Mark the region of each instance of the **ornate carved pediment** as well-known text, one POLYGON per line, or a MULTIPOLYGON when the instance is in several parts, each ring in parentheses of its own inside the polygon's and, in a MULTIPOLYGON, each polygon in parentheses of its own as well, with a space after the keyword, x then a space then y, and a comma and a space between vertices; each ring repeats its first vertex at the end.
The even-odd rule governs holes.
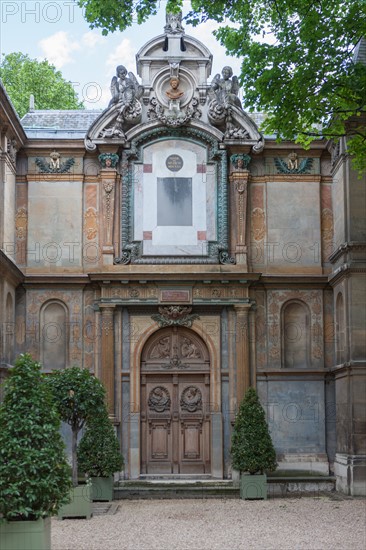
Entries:
POLYGON ((142 106, 139 100, 135 99, 134 103, 129 106, 125 106, 121 115, 121 104, 113 104, 104 111, 101 114, 93 123, 89 129, 84 141, 87 150, 94 151, 99 143, 110 143, 114 145, 116 140, 120 143, 125 143, 125 132, 127 129, 141 121, 142 106))
POLYGON ((214 101, 209 104, 208 117, 210 123, 218 128, 223 132, 223 141, 239 140, 243 140, 252 144, 252 149, 254 153, 258 153, 262 151, 264 147, 264 139, 262 135, 259 131, 256 124, 249 116, 249 115, 236 105, 231 105, 225 106, 214 101))
POLYGON ((144 88, 140 85, 132 72, 127 73, 127 69, 123 65, 119 65, 116 69, 116 74, 112 79, 110 88, 112 97, 108 107, 94 122, 90 128, 85 138, 85 145, 88 150, 95 150, 98 143, 116 139, 125 141, 125 131, 130 127, 141 122, 142 106, 139 100, 142 96, 144 92, 144 88))

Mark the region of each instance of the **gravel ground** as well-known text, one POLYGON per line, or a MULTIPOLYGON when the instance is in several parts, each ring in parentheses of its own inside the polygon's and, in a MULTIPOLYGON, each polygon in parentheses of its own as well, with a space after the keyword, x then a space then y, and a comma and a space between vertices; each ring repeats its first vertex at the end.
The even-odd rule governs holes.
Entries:
POLYGON ((226 500, 151 500, 119 501, 119 508, 115 514, 95 517, 90 520, 52 520, 52 550, 234 550, 239 549, 254 550, 321 550, 325 549, 366 550, 366 499, 334 500, 328 497, 307 498, 256 501, 226 500))

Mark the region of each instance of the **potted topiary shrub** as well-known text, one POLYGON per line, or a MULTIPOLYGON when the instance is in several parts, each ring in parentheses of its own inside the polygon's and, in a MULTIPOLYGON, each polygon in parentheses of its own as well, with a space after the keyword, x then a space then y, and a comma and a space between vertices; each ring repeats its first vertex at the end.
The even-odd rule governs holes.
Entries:
POLYGON ((256 390, 249 387, 240 405, 239 411, 235 420, 232 436, 232 444, 231 451, 233 468, 239 471, 241 475, 240 480, 240 498, 247 499, 267 498, 267 477, 265 472, 270 472, 275 470, 277 466, 275 450, 269 432, 265 416, 265 412, 259 400, 256 390))
POLYGON ((102 413, 104 409, 105 390, 101 382, 87 370, 75 366, 53 373, 49 378, 49 382, 61 420, 70 425, 72 434, 71 454, 72 458, 72 482, 73 486, 70 503, 62 507, 58 514, 59 518, 70 517, 84 517, 88 519, 92 516, 91 500, 91 489, 89 483, 78 485, 77 453, 77 443, 79 432, 92 417, 102 413))
POLYGON ((123 458, 120 452, 118 440, 108 416, 108 412, 105 406, 103 413, 93 416, 87 424, 86 429, 79 444, 77 453, 79 470, 85 472, 92 480, 92 500, 99 501, 109 501, 113 500, 113 489, 114 481, 113 474, 121 469, 124 463, 123 458))
POLYGON ((4 401, 0 408, 0 547, 9 550, 50 550, 50 531, 51 527, 50 516, 57 514, 59 507, 68 501, 70 486, 70 468, 67 462, 64 445, 60 432, 60 420, 49 388, 41 372, 41 365, 33 360, 28 353, 19 357, 6 382, 4 401))

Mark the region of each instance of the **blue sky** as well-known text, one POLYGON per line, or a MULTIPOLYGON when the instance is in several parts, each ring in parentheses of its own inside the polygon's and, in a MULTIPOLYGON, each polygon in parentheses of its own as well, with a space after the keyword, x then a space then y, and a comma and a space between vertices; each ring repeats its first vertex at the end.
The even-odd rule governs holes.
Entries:
MULTIPOLYGON (((15 51, 26 53, 32 58, 42 59, 46 58, 60 70, 65 78, 71 82, 88 109, 105 108, 110 100, 109 84, 118 64, 123 64, 136 74, 135 55, 144 43, 153 37, 162 34, 165 21, 165 2, 160 2, 159 13, 141 26, 134 23, 132 27, 123 33, 117 32, 104 37, 99 30, 91 30, 83 18, 81 9, 73 1, 53 0, 0 0, 1 19, 0 24, 0 53, 5 54, 15 51)), ((203 42, 213 54, 214 58, 212 77, 221 70, 224 65, 231 65, 236 75, 240 71, 240 60, 226 56, 224 47, 220 46, 213 36, 212 31, 217 28, 217 24, 210 22, 195 28, 185 25, 186 34, 194 36, 203 42)), ((186 12, 190 4, 186 1, 186 12)))

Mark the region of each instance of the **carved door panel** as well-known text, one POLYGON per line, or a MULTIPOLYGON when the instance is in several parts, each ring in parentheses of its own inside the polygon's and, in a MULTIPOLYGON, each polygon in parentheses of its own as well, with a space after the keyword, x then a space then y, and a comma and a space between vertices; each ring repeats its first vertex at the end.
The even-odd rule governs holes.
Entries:
POLYGON ((179 379, 179 413, 180 431, 179 452, 180 450, 179 465, 180 473, 205 473, 210 470, 209 459, 209 429, 210 425, 209 406, 209 393, 208 376, 191 374, 193 375, 182 375, 179 379))
POLYGON ((142 468, 148 473, 171 473, 172 453, 172 385, 171 377, 165 377, 163 379, 153 376, 146 379, 146 384, 142 384, 142 389, 145 399, 142 407, 143 455, 142 468))
POLYGON ((207 350, 203 342, 197 336, 187 329, 174 327, 167 329, 163 329, 147 342, 142 356, 141 373, 141 465, 142 473, 155 474, 210 473, 210 422, 209 399, 209 360, 207 350))

